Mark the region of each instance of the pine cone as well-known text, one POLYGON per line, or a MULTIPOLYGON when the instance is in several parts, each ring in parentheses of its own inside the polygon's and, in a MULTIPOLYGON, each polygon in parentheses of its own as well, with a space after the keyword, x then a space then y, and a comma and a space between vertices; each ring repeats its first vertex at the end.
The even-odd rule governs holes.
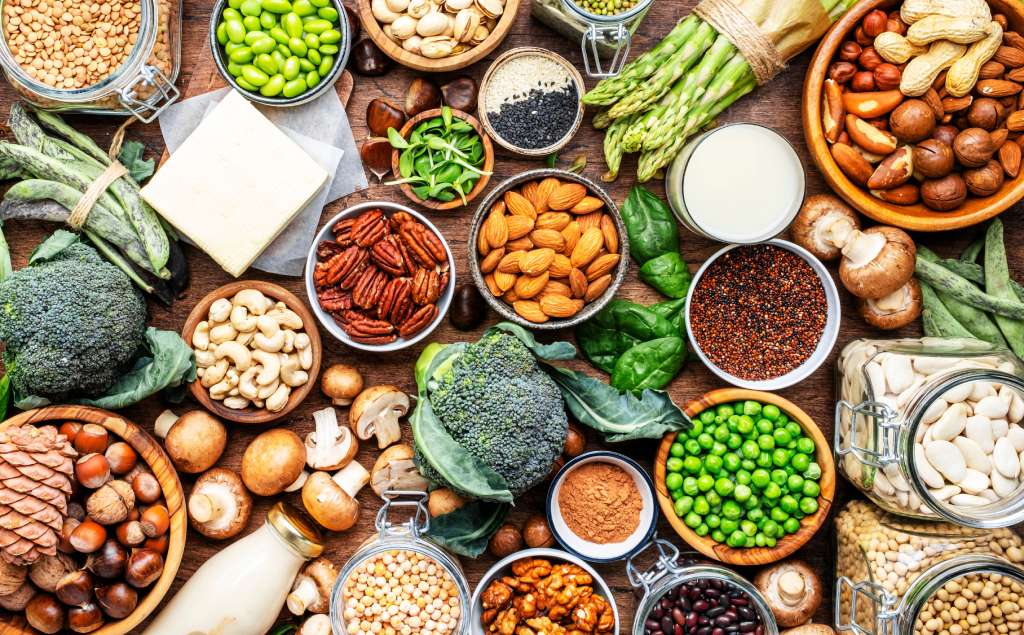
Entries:
POLYGON ((13 565, 29 565, 43 555, 55 555, 72 488, 71 480, 76 452, 66 438, 52 426, 21 425, 0 431, 0 557, 13 565))

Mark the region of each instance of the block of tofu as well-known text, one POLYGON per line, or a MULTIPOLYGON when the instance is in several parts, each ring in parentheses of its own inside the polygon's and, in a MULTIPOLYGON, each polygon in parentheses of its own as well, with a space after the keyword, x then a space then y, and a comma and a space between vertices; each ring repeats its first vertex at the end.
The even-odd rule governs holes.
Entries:
POLYGON ((142 196, 167 221, 204 251, 226 271, 236 277, 242 274, 259 255, 309 202, 328 179, 328 173, 239 93, 231 91, 206 117, 142 190, 142 196))

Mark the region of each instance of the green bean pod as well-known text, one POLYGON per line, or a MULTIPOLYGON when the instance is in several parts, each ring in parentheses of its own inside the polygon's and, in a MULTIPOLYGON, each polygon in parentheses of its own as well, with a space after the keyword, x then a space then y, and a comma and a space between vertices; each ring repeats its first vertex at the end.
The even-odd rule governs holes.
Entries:
MULTIPOLYGON (((990 295, 1009 300, 1018 300, 1010 284, 1010 278, 1003 236, 1003 224, 997 217, 990 225, 986 233, 984 252, 985 289, 990 295)), ((1024 321, 1009 318, 997 314, 994 318, 1011 349, 1018 356, 1024 355, 1024 321)))
POLYGON ((920 282, 923 306, 922 318, 927 331, 932 331, 927 335, 946 338, 959 337, 974 338, 973 334, 957 321, 942 303, 932 287, 926 283, 920 282))
POLYGON ((1017 319, 1024 319, 1024 303, 1017 301, 993 296, 980 290, 967 280, 949 271, 942 266, 918 256, 916 262, 915 272, 920 280, 932 285, 935 290, 944 292, 961 301, 986 311, 1017 319))

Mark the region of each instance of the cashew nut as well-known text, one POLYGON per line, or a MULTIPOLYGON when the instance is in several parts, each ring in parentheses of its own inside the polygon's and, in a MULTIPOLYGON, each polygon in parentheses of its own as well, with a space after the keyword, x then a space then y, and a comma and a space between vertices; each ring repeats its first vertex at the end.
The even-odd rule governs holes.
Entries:
POLYGON ((284 345, 281 350, 282 352, 286 353, 290 353, 294 351, 294 341, 296 336, 295 332, 289 329, 284 331, 285 338, 284 345))
POLYGON ((223 381, 227 382, 233 388, 237 387, 240 378, 239 374, 235 368, 229 367, 223 381))
POLYGON ((257 398, 261 400, 264 400, 270 397, 278 388, 281 384, 279 380, 280 379, 276 379, 266 386, 260 386, 258 391, 257 398))
POLYGON ((265 401, 261 399, 254 399, 251 404, 257 408, 264 408, 265 404, 265 401))
POLYGON ((257 377, 257 384, 264 386, 278 379, 280 372, 280 361, 277 355, 274 353, 261 350, 257 350, 252 353, 252 359, 264 367, 257 377))
POLYGON ((223 404, 226 407, 231 409, 240 410, 248 407, 250 400, 241 396, 231 396, 224 399, 223 404))
POLYGON ((204 369, 215 364, 217 360, 213 351, 207 350, 199 350, 195 352, 196 365, 200 369, 204 369))
POLYGON ((312 367, 313 359, 313 352, 312 348, 309 344, 309 337, 304 333, 296 335, 296 346, 298 353, 299 362, 303 370, 308 370, 312 367), (305 343, 305 345, 300 344, 305 343))
POLYGON ((230 321, 233 327, 239 332, 243 333, 253 331, 256 327, 256 317, 250 315, 246 307, 242 305, 238 305, 232 308, 230 315, 230 321))
POLYGON ((193 348, 204 351, 209 347, 210 339, 210 327, 208 321, 200 321, 196 326, 192 336, 192 342, 193 348))
POLYGON ((231 397, 235 397, 239 396, 239 391, 237 387, 234 387, 229 391, 228 396, 231 397))
POLYGON ((252 366, 240 376, 238 387, 240 395, 250 400, 258 398, 259 388, 255 381, 256 375, 262 370, 262 366, 252 366))
POLYGON ((259 317, 256 322, 256 326, 262 334, 268 337, 271 337, 275 335, 281 330, 277 320, 270 316, 265 315, 259 317))
POLYGON ((278 352, 283 348, 285 341, 285 336, 277 322, 274 318, 267 316, 261 316, 257 321, 256 325, 260 332, 255 335, 254 340, 255 347, 268 352, 278 352))
POLYGON ((241 333, 233 340, 243 345, 249 348, 256 332, 255 330, 249 332, 245 333, 241 333))
POLYGON ((217 344, 231 340, 232 340, 239 334, 231 324, 227 323, 212 328, 209 333, 209 339, 210 343, 217 344))
POLYGON ((266 399, 265 405, 266 409, 272 412, 277 412, 283 409, 286 405, 290 396, 291 388, 286 385, 282 384, 278 388, 270 397, 266 399))
POLYGON ((215 351, 215 355, 218 360, 228 358, 232 361, 236 369, 243 372, 250 368, 252 360, 252 356, 250 351, 247 347, 236 341, 231 340, 222 343, 218 345, 215 351))
POLYGON ((230 313, 232 309, 232 304, 227 298, 220 298, 213 302, 210 307, 208 315, 211 322, 220 323, 228 321, 230 313))
POLYGON ((293 356, 289 356, 286 361, 281 365, 280 376, 282 382, 291 387, 299 386, 305 384, 308 380, 308 375, 305 371, 300 369, 300 364, 298 358, 293 356))
POLYGON ((206 369, 201 381, 201 385, 207 388, 209 388, 223 379, 226 374, 229 367, 228 359, 221 359, 214 365, 206 369))
POLYGON ((263 315, 266 311, 267 306, 266 297, 263 293, 256 289, 243 289, 236 294, 232 299, 232 304, 245 306, 251 314, 258 316, 263 315))
POLYGON ((197 371, 196 372, 197 378, 202 379, 203 375, 204 377, 205 371, 206 369, 202 367, 197 367, 197 371))
POLYGON ((226 378, 220 382, 214 385, 209 387, 209 395, 211 399, 218 400, 222 400, 227 397, 232 387, 226 378))
POLYGON ((281 327, 296 330, 303 329, 303 321, 299 315, 286 307, 282 308, 275 308, 270 314, 278 323, 281 327))
POLYGON ((274 309, 277 304, 284 304, 276 301, 268 297, 265 297, 265 313, 267 313, 274 309))

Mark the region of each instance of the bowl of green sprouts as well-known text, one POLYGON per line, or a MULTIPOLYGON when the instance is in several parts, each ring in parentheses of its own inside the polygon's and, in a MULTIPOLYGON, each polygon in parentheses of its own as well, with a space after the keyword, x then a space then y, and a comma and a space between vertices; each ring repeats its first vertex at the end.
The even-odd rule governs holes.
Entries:
POLYGON ((388 139, 392 146, 392 169, 395 180, 387 184, 400 186, 403 192, 411 201, 428 208, 438 210, 449 210, 465 206, 484 190, 491 176, 494 160, 493 148, 479 121, 467 113, 446 107, 425 111, 407 121, 401 130, 388 129, 388 139))

